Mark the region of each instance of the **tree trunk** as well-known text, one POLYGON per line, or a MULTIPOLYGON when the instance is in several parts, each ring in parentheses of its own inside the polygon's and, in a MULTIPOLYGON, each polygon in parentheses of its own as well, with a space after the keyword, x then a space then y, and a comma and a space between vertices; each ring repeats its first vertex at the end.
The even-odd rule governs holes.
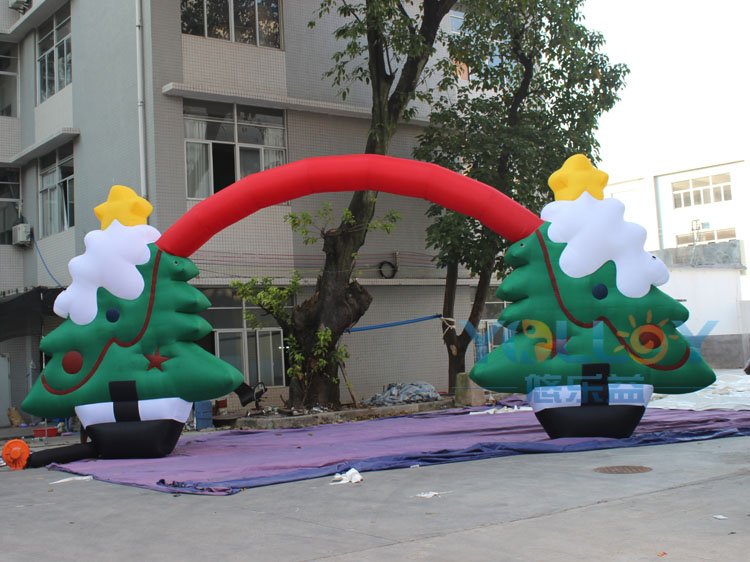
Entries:
MULTIPOLYGON (((294 331, 305 357, 312 357, 317 332, 328 327, 331 331, 331 350, 336 348, 341 336, 365 314, 372 300, 370 293, 351 277, 357 253, 365 241, 368 227, 374 215, 378 192, 360 191, 354 193, 348 207, 353 220, 323 234, 325 258, 324 270, 318 278, 314 294, 294 312, 294 331)), ((457 0, 427 0, 424 5, 424 14, 419 29, 413 27, 410 32, 420 35, 426 48, 420 52, 407 55, 400 73, 393 72, 388 64, 387 41, 377 16, 377 6, 367 6, 368 25, 367 33, 369 78, 372 94, 371 123, 364 153, 386 155, 393 135, 416 88, 431 53, 441 21, 457 0)), ((290 385, 290 403, 308 406, 316 404, 340 405, 338 378, 338 365, 329 364, 325 374, 314 375, 305 389, 300 385, 290 385)))
POLYGON ((460 346, 452 347, 449 351, 449 391, 451 394, 455 394, 457 378, 458 375, 466 372, 465 362, 466 352, 468 345, 466 346, 460 346), (455 354, 452 352, 455 348, 455 354))
POLYGON ((446 330, 443 338, 448 352, 448 385, 450 393, 455 393, 457 375, 466 371, 466 352, 472 340, 472 334, 476 334, 478 325, 481 318, 488 295, 493 269, 491 265, 486 267, 480 272, 474 299, 468 321, 471 327, 466 326, 459 335, 458 328, 458 320, 454 316, 458 274, 458 265, 456 262, 448 264, 446 271, 446 284, 443 307, 443 318, 454 318, 453 328, 446 330))
MULTIPOLYGON (((351 279, 356 254, 365 241, 366 230, 359 225, 369 224, 374 212, 377 193, 369 191, 355 192, 348 208, 354 217, 354 227, 343 223, 339 227, 325 232, 323 250, 326 256, 324 268, 317 281, 314 295, 297 308, 294 315, 294 331, 298 336, 300 347, 305 356, 311 358, 317 341, 317 332, 326 328, 331 330, 331 351, 335 350, 341 337, 347 329, 355 325, 368 309, 372 299, 368 291, 357 282, 351 279)), ((324 374, 318 373, 312 375, 302 398, 297 395, 300 389, 290 386, 290 399, 293 405, 301 406, 326 405, 336 408, 340 406, 338 378, 338 366, 331 362, 324 374)))

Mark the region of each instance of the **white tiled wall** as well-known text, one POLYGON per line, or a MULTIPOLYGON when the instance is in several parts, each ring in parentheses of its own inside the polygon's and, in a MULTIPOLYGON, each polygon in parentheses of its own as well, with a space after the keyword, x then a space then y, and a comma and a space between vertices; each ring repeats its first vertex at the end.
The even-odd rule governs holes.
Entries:
POLYGON ((42 103, 36 106, 35 115, 35 136, 36 142, 41 142, 51 137, 62 128, 70 128, 74 127, 73 114, 73 87, 67 86, 50 97, 42 103))
POLYGON ((24 252, 30 250, 8 245, 0 245, 0 290, 6 289, 19 288, 24 285, 23 264, 24 252))
POLYGON ((182 46, 184 77, 184 82, 209 92, 220 93, 227 90, 242 92, 249 98, 279 99, 287 97, 286 84, 286 57, 283 51, 276 49, 229 42, 225 40, 205 38, 182 34, 182 46))
POLYGON ((7 32, 12 25, 18 20, 20 16, 19 12, 9 9, 7 3, 3 2, 0 6, 0 32, 7 32))
POLYGON ((9 164, 13 156, 20 152, 21 147, 20 136, 21 123, 20 119, 10 117, 0 116, 0 165, 5 164, 9 164))
POLYGON ((67 286, 72 281, 68 269, 68 263, 75 255, 75 227, 44 238, 38 241, 39 249, 49 270, 49 274, 45 268, 38 253, 34 252, 36 263, 37 278, 34 284, 44 286, 53 287, 58 284, 51 278, 53 277, 62 285, 67 286))

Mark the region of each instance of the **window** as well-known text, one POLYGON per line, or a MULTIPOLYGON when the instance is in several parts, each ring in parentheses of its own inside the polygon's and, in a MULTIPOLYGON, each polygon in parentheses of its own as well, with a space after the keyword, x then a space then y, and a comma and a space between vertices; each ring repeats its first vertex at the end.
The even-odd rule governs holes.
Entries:
POLYGON ((267 47, 281 48, 280 1, 274 0, 182 0, 182 34, 188 34, 223 39, 235 42, 267 47))
POLYGON ((61 8, 49 19, 37 29, 37 54, 39 101, 41 103, 72 82, 72 54, 70 5, 66 4, 61 8))
POLYGON ((736 228, 723 228, 725 229, 709 230, 696 230, 692 233, 688 234, 681 234, 676 236, 676 240, 677 246, 683 246, 704 243, 710 243, 719 241, 735 239, 736 237, 736 228))
POLYGON ((486 301, 483 315, 483 318, 492 319, 492 318, 497 319, 505 308, 507 307, 507 301, 497 301, 489 300, 486 301))
POLYGON ((40 222, 41 238, 63 231, 68 228, 74 226, 74 178, 73 147, 71 142, 39 159, 40 179, 40 222))
POLYGON ((731 185, 731 178, 729 173, 723 173, 714 175, 700 177, 676 182, 672 182, 672 187, 674 208, 680 208, 732 200, 731 185))
POLYGON ((0 167, 0 244, 12 244, 12 227, 16 222, 18 218, 18 207, 20 195, 19 170, 14 168, 4 168, 0 167))
POLYGON ((187 198, 205 198, 250 174, 284 164, 286 160, 285 135, 283 111, 246 106, 186 99, 183 104, 187 186, 187 198))
POLYGON ((460 32, 464 22, 464 13, 460 11, 455 11, 453 10, 448 13, 449 27, 451 33, 456 33, 460 32))
POLYGON ((716 240, 727 240, 736 238, 736 232, 735 228, 727 228, 725 229, 720 229, 716 231, 716 240))
POLYGON ((276 324, 271 316, 235 297, 230 288, 207 288, 202 290, 212 303, 212 307, 203 312, 202 316, 208 320, 214 328, 213 348, 216 355, 232 365, 245 375, 245 381, 252 386, 262 381, 266 386, 286 386, 283 332, 276 324), (247 326, 244 313, 253 312, 264 327, 256 329, 247 326))
POLYGON ((0 116, 17 117, 17 72, 18 68, 17 45, 8 43, 0 43, 0 116))

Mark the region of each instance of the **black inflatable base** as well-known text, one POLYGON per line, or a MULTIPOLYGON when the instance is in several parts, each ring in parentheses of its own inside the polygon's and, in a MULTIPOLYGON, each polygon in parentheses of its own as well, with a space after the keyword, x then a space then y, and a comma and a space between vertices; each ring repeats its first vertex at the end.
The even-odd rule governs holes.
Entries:
POLYGON ((88 443, 58 447, 35 452, 30 455, 25 468, 38 468, 53 463, 63 464, 89 458, 107 458, 111 459, 134 458, 154 458, 166 456, 172 452, 182 432, 185 423, 172 420, 152 420, 148 421, 135 421, 95 424, 87 427, 86 431, 92 441, 88 443))
POLYGON ((101 458, 109 459, 136 458, 154 458, 166 456, 172 452, 181 434, 185 423, 172 420, 160 420, 115 422, 89 425, 85 430, 96 447, 101 458))
POLYGON ((62 464, 88 458, 94 458, 98 456, 97 449, 93 443, 85 443, 48 449, 35 452, 30 455, 26 464, 25 468, 37 468, 45 466, 52 463, 57 463, 62 464))
POLYGON ((645 411, 645 407, 628 405, 586 405, 588 406, 548 408, 535 413, 536 417, 551 439, 567 437, 596 437, 627 438, 631 435, 639 423, 645 411))

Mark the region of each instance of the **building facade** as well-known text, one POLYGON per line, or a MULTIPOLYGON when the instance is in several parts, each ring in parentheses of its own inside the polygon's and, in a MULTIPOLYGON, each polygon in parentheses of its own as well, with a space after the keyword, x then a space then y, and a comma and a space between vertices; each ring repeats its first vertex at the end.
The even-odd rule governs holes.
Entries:
MULTIPOLYGON (((332 15, 309 27, 319 1, 172 0, 168 1, 32 0, 0 5, 0 317, 4 326, 0 346, 0 394, 8 405, 18 407, 43 366, 38 340, 61 322, 49 312, 55 295, 71 281, 67 261, 84 252, 84 234, 100 227, 92 208, 105 200, 111 184, 128 185, 151 201, 155 209, 148 222, 163 232, 196 203, 250 173, 309 157, 362 152, 369 128, 369 88, 355 84, 344 102, 323 75, 338 47, 332 33, 341 22, 332 15)), ((213 301, 207 316, 216 330, 202 344, 243 371, 249 384, 263 380, 270 388, 268 403, 278 403, 287 391, 281 331, 266 317, 263 330, 250 329, 243 319, 243 303, 232 298, 229 281, 267 275, 282 284, 298 269, 304 276, 302 299, 309 293, 324 259, 319 247, 305 246, 283 220, 289 212, 314 211, 327 201, 340 211, 348 202, 349 194, 312 196, 267 208, 221 232, 191 257, 202 271, 195 282, 213 301)), ((425 246, 426 202, 382 194, 378 204, 381 211, 396 209, 403 217, 393 235, 371 233, 357 260, 356 276, 374 295, 373 306, 360 324, 373 325, 431 315, 441 310, 444 272, 436 269, 425 246)), ((389 383, 425 380, 447 391, 447 364, 440 320, 433 321, 348 335, 345 340, 352 357, 346 366, 359 398, 370 396, 389 383)), ((391 155, 409 158, 419 130, 419 120, 400 128, 391 145, 391 155)), ((456 309, 466 318, 473 294, 472 280, 463 278, 456 309)), ((0 403, 0 426, 6 409, 0 403)))

